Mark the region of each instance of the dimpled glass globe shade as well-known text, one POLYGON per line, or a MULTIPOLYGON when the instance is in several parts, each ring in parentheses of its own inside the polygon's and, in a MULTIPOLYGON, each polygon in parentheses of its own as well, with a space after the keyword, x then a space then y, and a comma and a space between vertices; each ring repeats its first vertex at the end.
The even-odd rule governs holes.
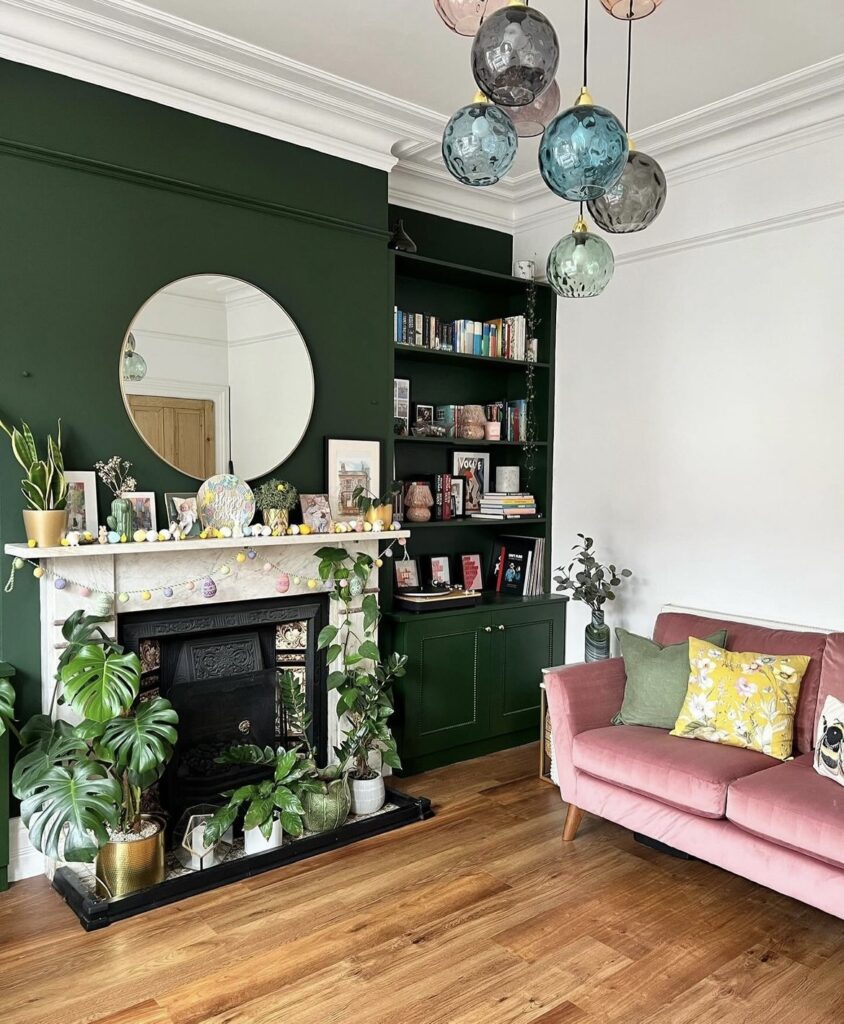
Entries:
POLYGON ((607 109, 593 104, 585 91, 586 102, 580 101, 557 116, 546 128, 539 147, 539 166, 544 181, 555 194, 570 201, 586 201, 600 197, 620 179, 625 166, 629 148, 627 135, 619 120, 607 109))
POLYGON ((637 20, 649 16, 660 6, 662 0, 601 0, 602 5, 612 16, 621 20, 637 20))
POLYGON ((605 231, 612 233, 631 233, 645 229, 654 221, 664 207, 667 193, 667 185, 664 173, 657 161, 643 153, 634 150, 629 153, 625 168, 619 181, 601 197, 588 203, 588 208, 596 224, 605 231))
POLYGON ((442 151, 445 164, 450 173, 462 183, 477 187, 493 185, 509 170, 513 163, 518 149, 518 138, 515 127, 506 113, 486 100, 481 101, 477 99, 472 103, 458 110, 449 121, 443 134, 442 151))
POLYGON ((459 35, 471 37, 475 35, 480 25, 484 19, 507 5, 508 0, 434 0, 435 9, 447 27, 459 35))
POLYGON ((562 238, 550 252, 547 264, 547 277, 553 288, 561 297, 568 298, 595 297, 603 291, 613 276, 614 260, 612 250, 606 242, 599 237, 589 233, 584 222, 579 219, 572 233, 562 238))
POLYGON ((555 77, 559 61, 559 41, 553 26, 541 12, 520 3, 507 7, 485 18, 476 35, 472 45, 472 71, 479 88, 496 103, 505 106, 522 106, 532 103, 548 88, 555 77))
POLYGON ((546 91, 532 103, 524 106, 506 108, 520 138, 536 137, 542 134, 546 126, 559 113, 560 101, 560 90, 555 80, 546 91))

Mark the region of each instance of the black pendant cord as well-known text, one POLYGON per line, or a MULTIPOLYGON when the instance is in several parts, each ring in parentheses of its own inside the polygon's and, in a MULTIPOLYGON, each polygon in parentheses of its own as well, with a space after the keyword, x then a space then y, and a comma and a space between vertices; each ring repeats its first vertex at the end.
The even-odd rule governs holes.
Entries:
POLYGON ((583 88, 588 88, 588 56, 589 34, 589 0, 584 0, 584 33, 583 56, 583 88))
MULTIPOLYGON (((625 132, 629 133, 629 119, 630 105, 631 83, 632 51, 632 31, 633 23, 632 18, 628 22, 628 41, 627 64, 626 96, 625 119, 625 132)), ((630 10, 632 16, 633 0, 630 0, 630 10)))

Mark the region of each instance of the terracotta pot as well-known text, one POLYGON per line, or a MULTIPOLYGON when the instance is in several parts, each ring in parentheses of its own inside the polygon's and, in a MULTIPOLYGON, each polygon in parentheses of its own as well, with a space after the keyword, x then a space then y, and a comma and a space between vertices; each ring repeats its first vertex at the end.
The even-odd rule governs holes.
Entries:
POLYGON ((165 876, 164 845, 164 827, 161 821, 149 815, 142 815, 142 820, 154 822, 158 828, 156 834, 135 841, 123 842, 110 841, 99 851, 96 861, 97 895, 104 897, 119 898, 137 890, 161 883, 165 876))
POLYGON ((27 540, 35 540, 39 548, 58 547, 66 531, 68 514, 66 510, 57 511, 53 510, 45 511, 25 509, 23 515, 27 540))

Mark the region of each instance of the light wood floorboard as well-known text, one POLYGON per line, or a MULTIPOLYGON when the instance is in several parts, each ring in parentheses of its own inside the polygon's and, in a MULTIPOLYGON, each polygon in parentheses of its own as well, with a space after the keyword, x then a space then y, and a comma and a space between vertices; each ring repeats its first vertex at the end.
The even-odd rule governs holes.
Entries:
POLYGON ((221 889, 87 935, 44 878, 21 881, 0 898, 0 1020, 5 1024, 615 1024, 827 1024, 844 1011, 844 923, 708 865, 670 858, 638 845, 620 827, 586 816, 573 843, 560 842, 565 809, 556 790, 535 779, 536 746, 527 746, 402 781, 400 787, 432 798, 438 815, 430 821, 221 889))

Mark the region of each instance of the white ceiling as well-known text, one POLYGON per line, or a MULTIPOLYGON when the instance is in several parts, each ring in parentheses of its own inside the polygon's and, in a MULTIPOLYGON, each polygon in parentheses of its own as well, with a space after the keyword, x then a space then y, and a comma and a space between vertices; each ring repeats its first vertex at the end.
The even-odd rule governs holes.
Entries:
MULTIPOLYGON (((228 0, 145 0, 146 5, 448 116, 472 97, 474 86, 469 66, 470 41, 448 31, 435 12, 432 0, 228 0)), ((631 128, 635 132, 844 52, 844 13, 841 0, 666 0, 656 14, 633 25, 634 71, 631 128)), ((597 0, 591 0, 591 86, 596 100, 619 111, 623 109, 627 25, 605 14, 597 0)), ((552 19, 560 37, 562 53, 558 77, 564 98, 576 98, 580 83, 583 5, 580 0, 543 0, 535 5, 552 19)))

